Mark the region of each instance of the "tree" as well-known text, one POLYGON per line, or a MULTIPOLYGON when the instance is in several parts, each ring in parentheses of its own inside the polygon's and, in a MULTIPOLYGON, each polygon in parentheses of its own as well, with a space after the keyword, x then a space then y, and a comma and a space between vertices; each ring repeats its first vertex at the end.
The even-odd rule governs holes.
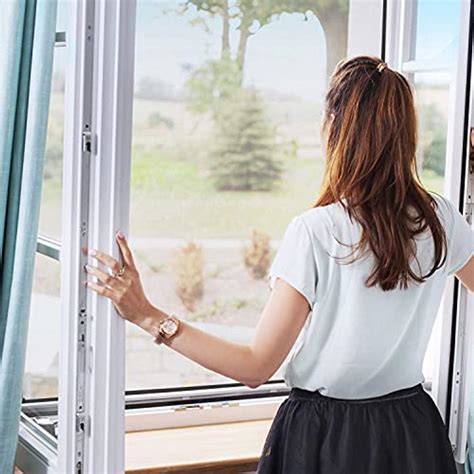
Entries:
POLYGON ((223 58, 206 62, 203 66, 194 71, 187 83, 187 88, 189 92, 189 107, 192 112, 201 113, 211 112, 214 118, 222 107, 222 102, 231 98, 240 90, 241 84, 241 72, 235 62, 227 54, 223 58))
MULTIPOLYGON (((238 25, 239 35, 237 50, 233 56, 240 70, 244 69, 248 40, 263 27, 279 18, 282 13, 300 13, 307 21, 309 13, 313 13, 319 20, 325 32, 327 48, 327 77, 331 75, 337 62, 345 57, 347 52, 348 4, 348 0, 236 0, 232 1, 226 0, 184 0, 180 7, 180 12, 186 12, 194 7, 199 14, 206 13, 210 18, 221 17, 222 24, 221 59, 231 54, 230 41, 231 22, 236 21, 238 25)), ((200 16, 198 22, 206 24, 206 19, 200 16)))
POLYGON ((221 190, 266 191, 271 190, 275 184, 280 179, 283 168, 281 161, 276 155, 275 132, 264 116, 262 103, 255 91, 242 90, 226 100, 226 104, 216 116, 216 136, 214 148, 211 154, 211 162, 210 171, 216 187, 221 190))

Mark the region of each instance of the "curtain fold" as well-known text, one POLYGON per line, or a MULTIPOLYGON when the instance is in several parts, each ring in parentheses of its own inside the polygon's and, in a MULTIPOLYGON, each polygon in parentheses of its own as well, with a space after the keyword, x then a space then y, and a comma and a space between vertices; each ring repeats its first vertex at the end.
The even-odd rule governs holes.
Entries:
POLYGON ((13 472, 19 424, 28 325, 44 164, 44 159, 52 70, 56 20, 57 0, 15 0, 1 3, 0 24, 0 474, 13 472))

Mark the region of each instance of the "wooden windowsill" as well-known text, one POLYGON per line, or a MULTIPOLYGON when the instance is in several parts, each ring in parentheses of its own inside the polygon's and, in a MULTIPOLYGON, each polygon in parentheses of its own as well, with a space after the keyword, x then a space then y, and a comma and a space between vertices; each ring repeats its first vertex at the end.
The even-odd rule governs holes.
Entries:
POLYGON ((126 433, 125 440, 125 465, 127 474, 180 473, 204 473, 208 474, 221 473, 234 473, 255 470, 267 435, 273 419, 257 420, 163 429, 139 432, 126 433))

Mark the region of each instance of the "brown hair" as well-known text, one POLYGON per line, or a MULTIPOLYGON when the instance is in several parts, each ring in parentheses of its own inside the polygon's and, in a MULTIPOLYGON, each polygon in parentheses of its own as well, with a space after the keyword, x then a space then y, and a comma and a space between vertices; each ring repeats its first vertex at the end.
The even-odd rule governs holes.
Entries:
POLYGON ((340 202, 351 218, 355 218, 362 226, 361 240, 356 246, 362 253, 370 247, 377 263, 365 282, 368 287, 378 285, 385 291, 392 290, 400 284, 407 289, 410 278, 421 283, 445 263, 446 255, 446 237, 444 229, 435 211, 436 201, 422 185, 418 173, 416 163, 417 121, 412 91, 408 82, 403 75, 391 69, 378 58, 370 56, 358 56, 338 63, 331 78, 326 98, 322 130, 326 147, 326 168, 321 192, 313 207, 340 202), (429 227, 434 241, 434 261, 432 270, 426 275, 416 275, 410 268, 411 257, 416 257, 415 236, 429 227), (409 212, 410 207, 414 208, 415 214, 409 212))

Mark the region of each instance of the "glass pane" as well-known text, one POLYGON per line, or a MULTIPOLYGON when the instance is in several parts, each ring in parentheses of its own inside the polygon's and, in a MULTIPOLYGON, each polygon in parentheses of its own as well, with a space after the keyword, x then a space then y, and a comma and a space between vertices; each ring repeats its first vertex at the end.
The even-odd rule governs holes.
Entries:
MULTIPOLYGON (((211 16, 194 6, 203 2, 190 2, 187 10, 180 1, 139 1, 137 16, 136 56, 130 225, 130 240, 137 258, 146 292, 153 303, 168 312, 175 312, 198 327, 235 342, 249 343, 269 294, 265 277, 273 254, 291 217, 312 205, 318 193, 324 165, 319 136, 320 119, 328 72, 346 55, 348 8, 331 5, 324 13, 328 24, 321 24, 315 14, 302 15, 296 7, 283 10, 280 16, 265 15, 264 7, 254 7, 249 28, 238 29, 242 13, 237 2, 229 2, 230 21, 226 26, 226 15, 218 14, 211 16), (240 139, 246 139, 247 146, 238 148, 240 139), (258 20, 266 24, 258 30, 258 20)), ((129 324, 127 328, 127 389, 236 382, 205 369, 168 348, 151 345, 149 335, 129 324)), ((281 378, 281 370, 273 378, 281 378)))
POLYGON ((418 0, 416 3, 417 12, 416 19, 416 28, 414 50, 414 55, 411 59, 431 61, 437 65, 447 65, 452 66, 457 58, 457 54, 459 39, 462 0, 418 0))
POLYGON ((36 253, 28 334, 24 381, 24 390, 23 397, 28 398, 54 397, 58 395, 58 364, 60 321, 60 266, 57 261, 36 253))
POLYGON ((418 154, 418 161, 421 171, 420 175, 426 187, 439 193, 443 193, 446 159, 446 144, 449 106, 450 84, 451 75, 447 72, 441 73, 421 72, 414 74, 415 99, 418 117, 419 137, 417 150, 418 154))
MULTIPOLYGON (((446 169, 447 136, 450 104, 453 99, 454 87, 456 80, 462 0, 418 0, 417 5, 417 14, 414 50, 415 59, 419 60, 420 71, 409 75, 415 91, 419 128, 418 158, 421 170, 420 175, 426 187, 443 195, 446 169), (422 72, 425 65, 427 69, 440 68, 438 72, 422 72)), ((429 343, 423 366, 424 375, 429 387, 437 373, 437 363, 441 339, 441 309, 440 307, 429 343)))
MULTIPOLYGON (((449 104, 450 82, 451 75, 447 72, 439 73, 414 73, 415 100, 418 116, 419 138, 417 150, 420 176, 425 186, 432 191, 443 194, 446 160, 446 144, 449 104)), ((441 343, 442 313, 440 306, 423 364, 423 372, 427 383, 426 388, 430 389, 437 369, 436 363, 440 356, 439 349, 441 343)))
MULTIPOLYGON (((39 224, 39 234, 61 240, 62 185, 63 157, 64 121, 64 111, 65 103, 64 99, 66 63, 69 47, 65 46, 57 46, 54 51, 53 73, 48 122, 44 175, 39 224)), ((59 1, 58 6, 57 31, 65 31, 68 11, 73 2, 59 1)))

